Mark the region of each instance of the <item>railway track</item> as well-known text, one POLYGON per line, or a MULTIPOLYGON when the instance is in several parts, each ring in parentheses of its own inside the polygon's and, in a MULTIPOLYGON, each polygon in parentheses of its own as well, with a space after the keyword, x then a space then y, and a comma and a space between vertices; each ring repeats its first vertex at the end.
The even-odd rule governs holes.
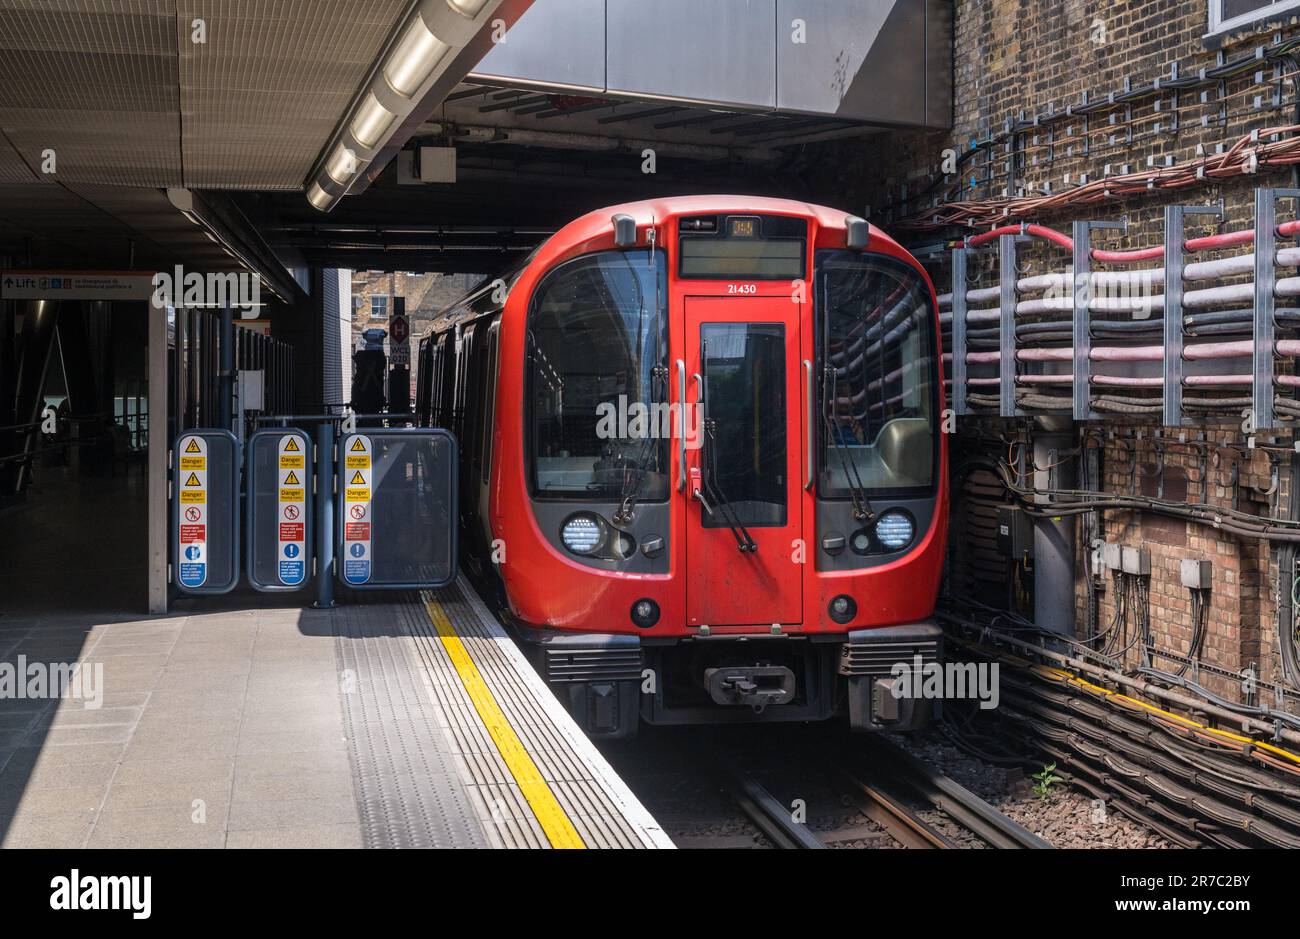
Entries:
MULTIPOLYGON (((849 756, 808 755, 849 802, 900 846, 908 848, 955 848, 961 845, 927 821, 911 806, 918 802, 938 811, 992 847, 1043 849, 1052 846, 935 768, 880 737, 854 737, 849 756)), ((826 831, 814 831, 756 777, 733 762, 723 765, 718 773, 740 809, 774 846, 781 848, 821 849, 840 841, 861 839, 860 826, 826 831)))

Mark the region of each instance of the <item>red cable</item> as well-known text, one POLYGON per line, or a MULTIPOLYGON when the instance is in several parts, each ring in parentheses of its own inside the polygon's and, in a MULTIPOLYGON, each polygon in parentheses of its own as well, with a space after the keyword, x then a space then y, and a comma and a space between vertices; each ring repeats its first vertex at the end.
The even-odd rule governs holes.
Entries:
MULTIPOLYGON (((966 243, 972 247, 990 242, 1003 235, 1023 233, 1048 240, 1068 250, 1073 250, 1073 239, 1063 233, 1039 224, 1030 224, 1023 226, 1018 224, 999 227, 972 237, 966 243)), ((1185 250, 1193 252, 1226 248, 1252 243, 1256 236, 1252 229, 1190 239, 1184 242, 1185 250)), ((1148 248, 1120 251, 1093 249, 1090 254, 1091 259, 1096 262, 1121 264, 1162 259, 1165 253, 1165 246, 1161 245, 1148 248)), ((1288 236, 1300 233, 1300 220, 1283 223, 1277 227, 1277 235, 1288 236)))

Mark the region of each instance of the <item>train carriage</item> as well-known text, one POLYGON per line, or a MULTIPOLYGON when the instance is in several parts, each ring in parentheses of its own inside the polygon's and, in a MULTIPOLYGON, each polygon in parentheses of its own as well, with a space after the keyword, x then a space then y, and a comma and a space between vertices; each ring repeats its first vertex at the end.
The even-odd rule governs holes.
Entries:
POLYGON ((828 208, 784 200, 736 196, 694 196, 629 203, 590 213, 563 227, 515 269, 484 284, 446 311, 420 346, 418 407, 420 422, 449 427, 461 442, 461 511, 467 560, 474 575, 500 598, 503 613, 545 679, 592 736, 630 736, 640 723, 741 722, 826 719, 841 713, 858 729, 912 730, 930 718, 930 702, 900 692, 901 671, 939 660, 940 632, 931 619, 943 561, 947 505, 941 357, 934 290, 919 263, 877 228, 828 208))

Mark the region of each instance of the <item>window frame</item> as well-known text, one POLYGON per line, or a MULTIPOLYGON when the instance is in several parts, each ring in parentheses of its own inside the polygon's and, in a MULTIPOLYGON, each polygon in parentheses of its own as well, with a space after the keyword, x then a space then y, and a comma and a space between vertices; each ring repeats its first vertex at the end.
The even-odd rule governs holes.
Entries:
POLYGON ((916 279, 929 314, 925 320, 932 352, 937 367, 930 380, 931 462, 930 482, 928 486, 894 487, 867 487, 864 492, 872 500, 931 498, 939 492, 942 414, 940 391, 944 375, 942 364, 942 340, 936 325, 937 315, 933 293, 922 273, 899 258, 874 252, 855 252, 841 248, 818 248, 814 253, 813 295, 814 367, 817 374, 816 388, 817 404, 815 416, 817 447, 814 493, 818 501, 830 503, 847 503, 853 498, 849 493, 840 494, 828 492, 823 480, 822 469, 832 448, 828 443, 824 414, 825 388, 824 365, 827 312, 821 305, 823 260, 835 256, 852 256, 908 275, 916 279))
POLYGON ((1289 13, 1300 15, 1300 0, 1281 0, 1247 13, 1224 19, 1222 15, 1225 0, 1208 0, 1207 27, 1207 38, 1218 37, 1236 30, 1261 24, 1273 16, 1289 13))
MULTIPOLYGON (((571 265, 605 255, 654 250, 659 265, 656 277, 662 277, 664 282, 661 298, 661 343, 666 355, 671 336, 669 292, 670 285, 667 251, 661 246, 651 249, 601 249, 569 257, 553 265, 539 278, 530 295, 524 325, 525 332, 524 355, 522 364, 525 393, 522 404, 523 468, 529 498, 536 502, 573 503, 600 503, 614 500, 601 498, 589 493, 562 493, 557 490, 545 490, 537 488, 536 457, 534 442, 536 395, 533 390, 533 370, 530 364, 533 318, 545 290, 553 279, 571 265)), ((663 498, 637 497, 637 503, 660 506, 669 502, 673 493, 672 486, 667 484, 663 498)), ((662 440, 664 465, 671 471, 671 439, 662 440)))

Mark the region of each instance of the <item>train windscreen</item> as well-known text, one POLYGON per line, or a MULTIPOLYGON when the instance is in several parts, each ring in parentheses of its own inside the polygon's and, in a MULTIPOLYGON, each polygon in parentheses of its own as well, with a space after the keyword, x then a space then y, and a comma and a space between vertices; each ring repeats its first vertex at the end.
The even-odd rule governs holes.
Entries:
POLYGON ((906 495, 929 493, 934 486, 938 364, 930 293, 922 277, 909 266, 887 257, 840 250, 818 251, 815 274, 821 397, 818 493, 824 498, 850 498, 855 485, 873 494, 906 495))
POLYGON ((568 261, 548 273, 534 294, 528 317, 528 436, 531 487, 535 497, 554 499, 663 501, 668 493, 667 388, 654 367, 663 363, 668 329, 666 263, 663 251, 603 251, 568 261))

